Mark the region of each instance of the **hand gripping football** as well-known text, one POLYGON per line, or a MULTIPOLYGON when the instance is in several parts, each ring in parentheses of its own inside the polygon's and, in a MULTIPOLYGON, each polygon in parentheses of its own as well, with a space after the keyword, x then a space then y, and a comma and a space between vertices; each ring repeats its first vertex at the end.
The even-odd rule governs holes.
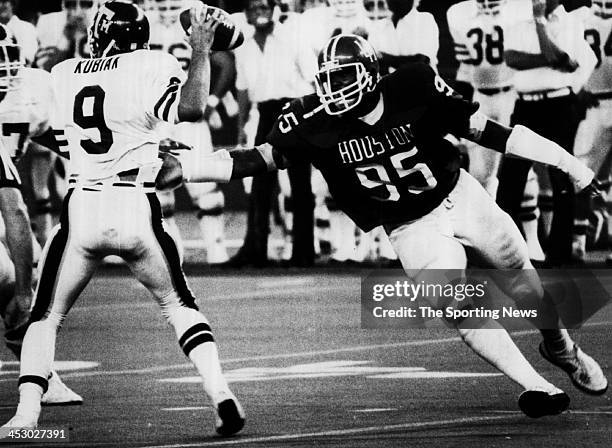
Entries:
MULTIPOLYGON (((244 36, 242 32, 231 20, 227 12, 219 8, 211 6, 205 5, 207 9, 207 14, 211 14, 213 10, 220 11, 221 22, 216 29, 214 39, 211 48, 212 50, 219 51, 231 50, 236 48, 242 44, 244 40, 244 36)), ((190 10, 188 9, 180 12, 180 24, 189 36, 191 27, 190 10)))

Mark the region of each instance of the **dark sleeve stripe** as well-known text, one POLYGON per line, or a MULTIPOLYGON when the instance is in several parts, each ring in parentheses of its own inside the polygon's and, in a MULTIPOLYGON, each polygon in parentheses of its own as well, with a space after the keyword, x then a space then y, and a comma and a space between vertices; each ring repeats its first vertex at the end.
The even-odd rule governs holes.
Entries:
POLYGON ((170 95, 177 92, 180 86, 176 84, 172 84, 174 85, 169 86, 156 104, 154 108, 154 115, 158 118, 162 119, 162 118, 159 113, 162 107, 170 95))
POLYGON ((55 130, 54 128, 53 133, 56 139, 57 145, 60 147, 68 146, 68 142, 65 136, 65 134, 63 130, 55 130))
POLYGON ((170 98, 166 103, 166 105, 163 112, 163 116, 162 119, 167 122, 168 122, 169 114, 171 108, 174 103, 175 103, 178 96, 177 92, 175 92, 171 94, 170 98))
POLYGON ((12 162, 6 155, 2 154, 0 157, 0 187, 8 187, 21 188, 21 181, 18 173, 12 162))

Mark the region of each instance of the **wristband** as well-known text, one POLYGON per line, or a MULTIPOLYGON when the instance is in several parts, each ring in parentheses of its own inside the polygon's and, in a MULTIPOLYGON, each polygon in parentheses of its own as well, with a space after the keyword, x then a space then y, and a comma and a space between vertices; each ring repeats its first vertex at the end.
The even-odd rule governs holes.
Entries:
POLYGON ((183 178, 185 182, 213 182, 226 183, 230 181, 233 169, 233 160, 226 150, 214 152, 211 156, 201 159, 201 163, 193 164, 182 164, 183 178))

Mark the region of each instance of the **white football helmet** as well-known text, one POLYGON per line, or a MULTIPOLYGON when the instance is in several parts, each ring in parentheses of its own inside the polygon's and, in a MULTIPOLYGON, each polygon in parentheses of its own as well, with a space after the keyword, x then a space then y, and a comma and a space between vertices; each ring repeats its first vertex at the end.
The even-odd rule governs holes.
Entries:
POLYGON ((0 24, 0 92, 7 92, 16 89, 18 85, 17 81, 20 77, 20 69, 25 66, 25 62, 22 57, 20 46, 17 44, 17 40, 8 28, 0 24))
POLYGON ((491 16, 498 15, 506 2, 506 0, 476 0, 479 13, 485 15, 491 16))
POLYGON ((612 1, 608 0, 593 0, 592 5, 593 13, 598 16, 607 19, 612 18, 612 1))
POLYGON ((329 3, 332 8, 334 8, 336 16, 344 18, 356 16, 363 7, 363 0, 329 0, 329 3))

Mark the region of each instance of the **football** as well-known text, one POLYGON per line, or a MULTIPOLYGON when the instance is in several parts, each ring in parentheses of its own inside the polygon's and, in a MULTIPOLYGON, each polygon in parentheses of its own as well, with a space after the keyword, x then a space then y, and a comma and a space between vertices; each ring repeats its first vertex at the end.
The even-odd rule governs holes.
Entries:
MULTIPOLYGON (((220 16, 222 21, 217 27, 211 49, 217 51, 231 50, 240 46, 244 40, 244 36, 242 32, 231 20, 227 12, 219 8, 211 6, 205 5, 207 8, 207 14, 211 14, 213 10, 217 10, 221 12, 220 16)), ((180 24, 189 36, 191 28, 190 10, 188 9, 180 12, 180 24)))

